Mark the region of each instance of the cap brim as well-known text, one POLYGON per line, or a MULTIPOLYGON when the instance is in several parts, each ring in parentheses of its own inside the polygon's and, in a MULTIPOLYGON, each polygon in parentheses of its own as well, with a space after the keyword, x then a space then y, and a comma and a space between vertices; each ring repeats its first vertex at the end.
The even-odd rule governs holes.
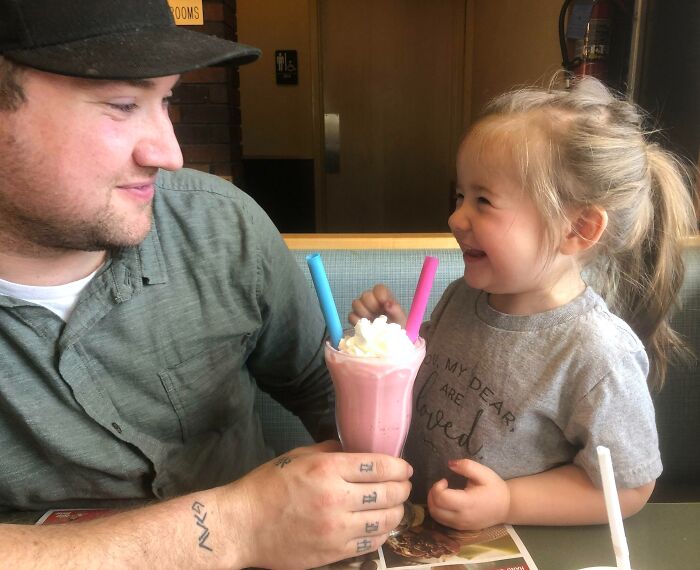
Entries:
POLYGON ((178 74, 224 62, 229 62, 240 65, 256 60, 262 52, 257 48, 186 29, 173 26, 165 29, 145 29, 96 37, 54 46, 49 46, 27 50, 8 51, 2 55, 16 62, 44 71, 70 76, 103 79, 134 79, 158 77, 178 74))

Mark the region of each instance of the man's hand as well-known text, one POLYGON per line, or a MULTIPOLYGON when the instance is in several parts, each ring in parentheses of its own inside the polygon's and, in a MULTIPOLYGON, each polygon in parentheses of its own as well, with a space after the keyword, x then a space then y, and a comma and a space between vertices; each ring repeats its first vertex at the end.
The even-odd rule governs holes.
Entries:
POLYGON ((348 320, 353 327, 361 318, 366 318, 372 320, 381 315, 387 315, 389 322, 398 323, 403 328, 405 328, 407 317, 402 308, 388 288, 381 284, 375 286, 370 290, 366 290, 356 299, 352 303, 352 310, 348 316, 348 320))
POLYGON ((238 481, 217 490, 217 501, 224 526, 231 529, 231 549, 237 550, 236 567, 249 566, 268 568, 310 568, 375 550, 386 540, 389 531, 398 525, 403 515, 403 503, 409 496, 412 470, 405 461, 387 455, 339 453, 340 448, 338 442, 325 442, 314 446, 294 450, 265 464, 238 481))
POLYGON ((229 570, 254 566, 266 568, 310 568, 377 549, 386 540, 388 532, 399 524, 403 514, 403 503, 409 495, 412 469, 401 459, 379 454, 340 454, 338 443, 330 441, 290 452, 267 463, 235 482, 213 489, 200 491, 146 507, 116 513, 110 516, 73 525, 28 526, 20 525, 0 525, 1 566, 21 570, 33 568, 74 568, 104 570, 127 568, 167 569, 171 568, 206 569, 225 568, 229 570))
POLYGON ((449 469, 469 479, 465 489, 449 489, 445 479, 435 482, 428 495, 428 506, 431 516, 437 521, 447 526, 462 530, 476 530, 506 522, 510 507, 510 492, 507 483, 491 469, 469 459, 448 461, 449 469))

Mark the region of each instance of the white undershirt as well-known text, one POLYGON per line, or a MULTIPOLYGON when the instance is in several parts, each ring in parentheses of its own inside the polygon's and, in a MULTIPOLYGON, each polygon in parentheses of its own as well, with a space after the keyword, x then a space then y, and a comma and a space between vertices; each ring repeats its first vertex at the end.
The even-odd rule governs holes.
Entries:
POLYGON ((33 286, 18 284, 0 279, 0 295, 13 297, 45 307, 57 315, 63 320, 67 321, 77 302, 79 295, 99 270, 99 269, 79 280, 66 284, 54 286, 33 286))

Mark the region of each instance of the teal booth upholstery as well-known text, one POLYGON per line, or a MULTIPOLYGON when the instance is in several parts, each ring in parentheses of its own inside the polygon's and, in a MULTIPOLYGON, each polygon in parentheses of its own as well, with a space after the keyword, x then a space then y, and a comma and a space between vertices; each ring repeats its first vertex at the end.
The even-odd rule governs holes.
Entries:
POLYGON ((689 364, 677 364, 670 367, 665 386, 654 398, 662 459, 664 470, 651 497, 654 502, 700 501, 700 367, 698 361, 700 357, 700 237, 688 240, 684 253, 686 272, 683 286, 680 295, 680 304, 671 321, 675 330, 681 334, 696 356, 689 364))
MULTIPOLYGON (((389 286, 405 308, 409 306, 414 293, 417 280, 425 255, 433 255, 439 259, 439 266, 427 309, 429 313, 448 284, 462 275, 464 266, 461 251, 453 246, 421 249, 388 248, 384 249, 291 249, 312 288, 305 256, 313 251, 320 251, 343 326, 348 326, 347 317, 353 299, 379 281, 389 286)), ((666 385, 662 391, 654 396, 664 472, 658 481, 652 499, 656 501, 700 501, 700 373, 697 361, 671 367, 666 385)), ((686 275, 681 295, 681 307, 673 316, 673 325, 686 339, 696 355, 700 356, 700 238, 689 239, 685 249, 686 275)), ((295 447, 313 442, 299 420, 264 393, 259 392, 256 406, 260 414, 267 444, 278 454, 295 447)))

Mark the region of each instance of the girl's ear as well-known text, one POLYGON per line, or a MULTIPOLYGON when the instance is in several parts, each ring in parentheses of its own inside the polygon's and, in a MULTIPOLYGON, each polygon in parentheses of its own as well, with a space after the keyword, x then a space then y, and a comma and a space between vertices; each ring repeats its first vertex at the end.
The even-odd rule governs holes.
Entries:
POLYGON ((588 206, 574 213, 570 219, 570 225, 568 231, 565 235, 560 248, 561 253, 569 255, 575 254, 586 250, 590 248, 598 242, 606 227, 608 222, 607 212, 603 209, 595 206, 588 206))

